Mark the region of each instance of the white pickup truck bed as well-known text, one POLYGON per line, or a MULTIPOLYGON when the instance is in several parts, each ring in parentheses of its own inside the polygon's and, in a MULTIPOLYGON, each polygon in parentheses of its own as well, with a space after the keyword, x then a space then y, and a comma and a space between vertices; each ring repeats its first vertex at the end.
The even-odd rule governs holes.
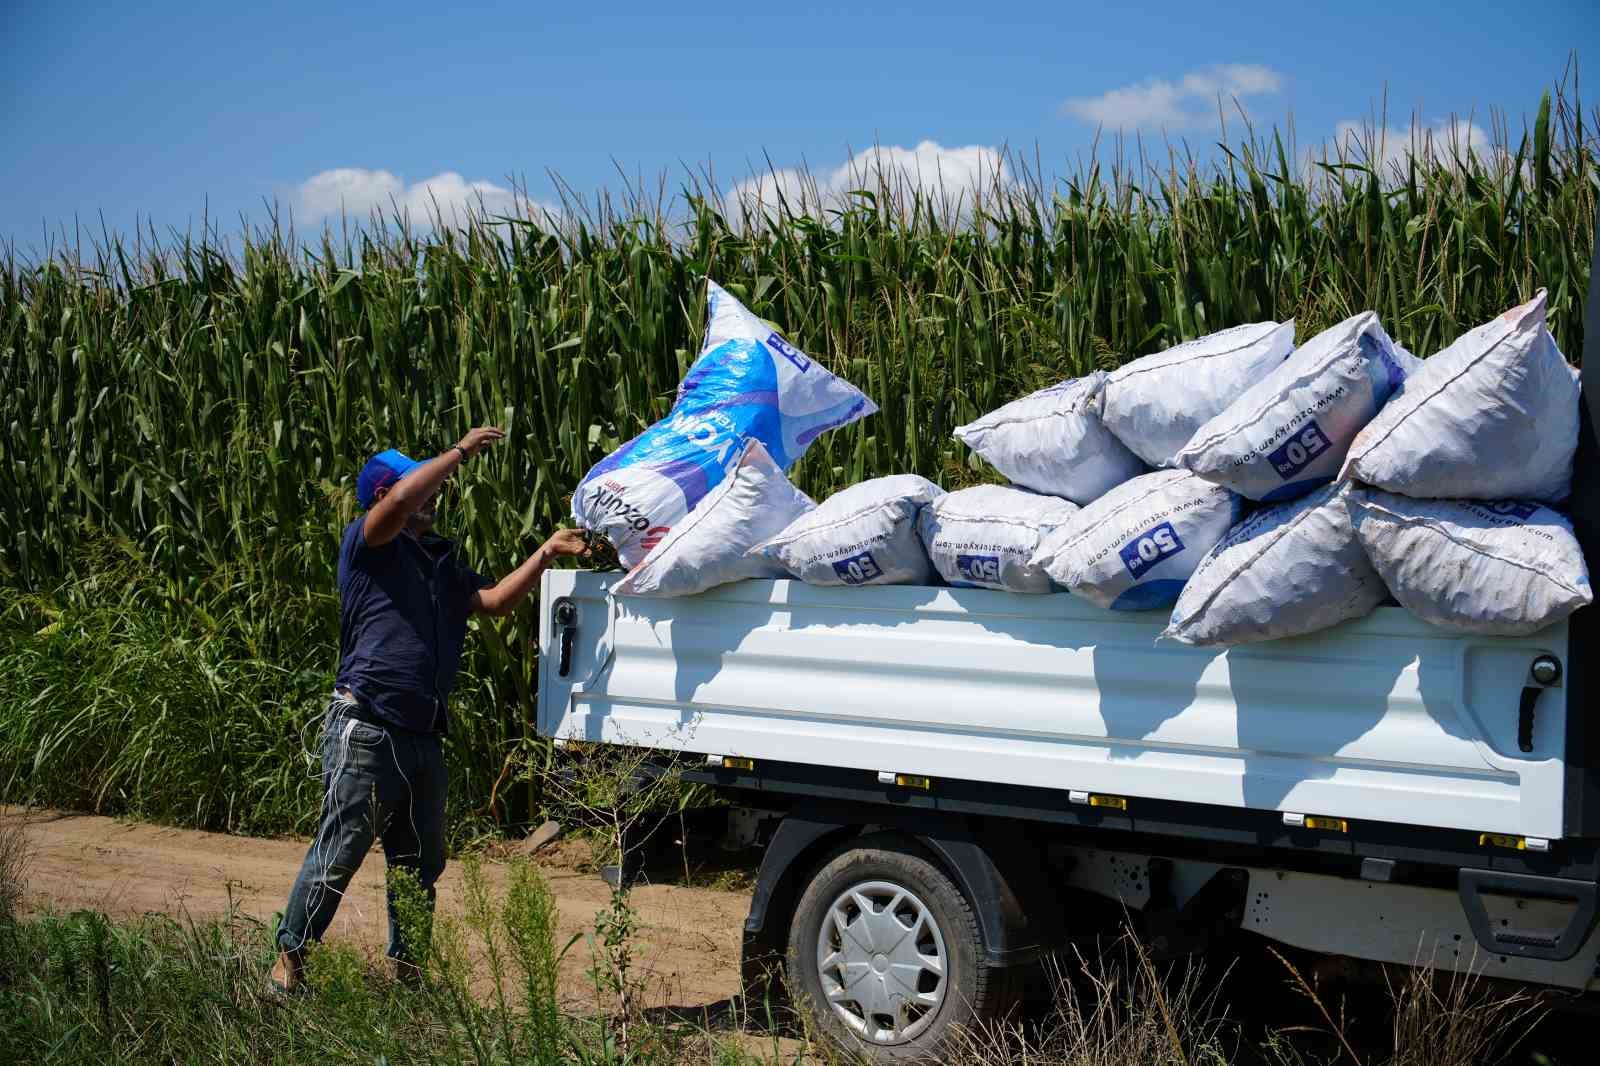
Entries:
POLYGON ((1566 624, 1520 639, 1454 637, 1395 608, 1307 637, 1223 650, 1195 649, 1157 640, 1165 615, 1104 611, 1066 594, 1038 596, 934 587, 817 588, 790 581, 745 581, 690 598, 611 597, 616 575, 557 570, 543 577, 539 727, 546 735, 812 765, 1094 793, 1153 799, 1470 831, 1555 839, 1562 836, 1566 689, 1559 683, 1538 694, 1530 753, 1518 749, 1519 702, 1534 657, 1549 654, 1568 666, 1566 624), (564 628, 551 614, 562 600, 576 608, 574 625, 564 628))
MULTIPOLYGON (((684 599, 611 596, 619 575, 560 570, 543 575, 537 727, 546 736, 705 755, 684 774, 725 799, 729 836, 763 848, 744 931, 741 970, 748 1003, 788 999, 821 1032, 872 1062, 946 1062, 944 1029, 1003 1018, 1040 956, 1126 929, 1163 962, 1259 939, 1345 960, 1350 978, 1389 978, 1388 965, 1425 965, 1576 991, 1600 989, 1600 731, 1591 721, 1600 607, 1525 638, 1455 637, 1395 607, 1308 637, 1214 651, 1158 641, 1166 614, 1105 611, 1067 594, 1035 596, 939 587, 813 587, 791 581, 744 581, 684 599)), ((1584 409, 1569 509, 1591 573, 1600 568, 1600 397, 1600 244, 1597 248, 1587 314, 1584 409)), ((624 832, 611 883, 634 884, 647 862, 624 832)), ((637 764, 644 782, 665 760, 637 764)))

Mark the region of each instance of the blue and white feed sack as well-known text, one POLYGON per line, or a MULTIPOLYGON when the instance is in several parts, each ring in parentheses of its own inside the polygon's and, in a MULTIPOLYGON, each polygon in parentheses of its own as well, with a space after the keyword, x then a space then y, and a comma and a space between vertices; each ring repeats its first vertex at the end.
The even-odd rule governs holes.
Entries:
POLYGON ((1255 322, 1233 327, 1136 359, 1107 374, 1100 402, 1101 421, 1122 443, 1152 467, 1171 467, 1173 458, 1202 424, 1222 411, 1242 393, 1281 364, 1294 348, 1294 323, 1255 322))
POLYGON ((1335 480, 1355 437, 1400 390, 1421 362, 1390 340, 1373 311, 1356 315, 1315 336, 1217 416, 1204 424, 1176 457, 1173 463, 1256 501, 1276 502, 1297 498, 1335 480))
POLYGON ((1105 372, 1098 371, 1088 376, 1066 380, 1013 401, 957 429, 953 435, 1017 486, 1084 505, 1125 481, 1146 471, 1144 463, 1106 428, 1101 417, 1105 372))
POLYGON ((1370 614, 1389 594, 1356 536, 1348 508, 1349 482, 1327 485, 1305 497, 1259 510, 1241 522, 1204 558, 1180 595, 1163 636, 1191 645, 1226 646, 1302 635, 1370 614))
POLYGON ((1171 607, 1203 558, 1224 537, 1243 511, 1240 496, 1183 470, 1159 470, 1126 482, 1079 511, 1067 524, 1042 539, 1033 561, 1058 585, 1104 608, 1142 610, 1171 607))
POLYGON ((1532 633, 1564 618, 1594 599, 1585 560, 1568 518, 1533 500, 1423 500, 1367 488, 1351 492, 1350 503, 1353 524, 1362 546, 1395 598, 1412 613, 1435 625, 1454 632, 1491 636, 1517 636, 1532 633))
POLYGON ((875 478, 841 490, 751 551, 781 563, 789 574, 809 584, 825 586, 851 586, 931 583, 933 569, 916 527, 920 508, 945 494, 937 485, 920 476, 907 474, 875 478))
POLYGON ((708 327, 700 355, 684 377, 671 413, 592 467, 573 494, 573 516, 580 526, 606 534, 625 566, 635 566, 738 462, 745 440, 758 439, 780 470, 787 471, 821 433, 875 413, 877 406, 852 385, 821 367, 714 282, 708 282, 708 327))
POLYGON ((1352 442, 1343 475, 1390 491, 1421 498, 1532 499, 1557 503, 1570 494, 1574 455, 1578 443, 1580 383, 1546 328, 1546 293, 1541 289, 1533 299, 1471 330, 1421 364, 1404 389, 1352 442))
POLYGON ((1048 575, 1031 561, 1042 537, 1068 522, 1079 510, 1073 502, 1009 486, 981 485, 941 495, 922 508, 918 520, 918 533, 936 572, 950 585, 1039 594, 1053 591, 1048 575))
POLYGON ((616 594, 671 596, 693 595, 720 585, 748 578, 787 578, 785 568, 768 558, 746 554, 752 547, 816 506, 812 500, 792 485, 768 455, 760 441, 752 439, 745 444, 735 469, 679 522, 613 590, 616 594))

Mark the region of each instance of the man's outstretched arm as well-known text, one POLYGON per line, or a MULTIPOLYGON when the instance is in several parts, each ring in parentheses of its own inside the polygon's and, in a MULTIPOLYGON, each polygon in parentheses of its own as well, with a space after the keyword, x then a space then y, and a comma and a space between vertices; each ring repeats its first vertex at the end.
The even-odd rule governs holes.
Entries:
POLYGON ((476 455, 489 445, 504 438, 504 431, 493 427, 480 427, 472 430, 456 445, 433 459, 423 463, 384 492, 367 514, 363 526, 363 537, 368 547, 379 547, 393 540, 405 527, 411 515, 421 507, 459 467, 466 456, 476 455))
POLYGON ((475 613, 499 616, 509 615, 536 587, 542 574, 558 556, 582 556, 587 550, 581 531, 573 529, 563 529, 556 532, 508 576, 492 586, 479 590, 471 600, 471 610, 475 613))

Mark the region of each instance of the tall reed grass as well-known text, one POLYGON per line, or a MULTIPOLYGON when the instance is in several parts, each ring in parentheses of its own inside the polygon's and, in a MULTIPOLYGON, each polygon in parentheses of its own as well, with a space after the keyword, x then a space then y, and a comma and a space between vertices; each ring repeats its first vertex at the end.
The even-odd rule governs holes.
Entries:
MULTIPOLYGON (((633 196, 550 217, 488 219, 422 231, 385 219, 305 243, 276 225, 229 243, 210 236, 106 238, 0 269, 0 575, 33 606, 9 600, 0 669, 52 659, 78 683, 0 693, 0 791, 59 801, 79 789, 112 798, 88 743, 125 767, 112 806, 145 804, 157 765, 164 788, 204 769, 169 746, 219 743, 258 716, 247 760, 282 751, 318 706, 310 675, 329 676, 334 662, 334 560, 340 527, 354 516, 353 478, 365 454, 392 444, 428 456, 480 423, 505 425, 508 442, 468 468, 441 504, 441 524, 487 572, 504 572, 567 516, 569 492, 591 464, 665 413, 701 339, 703 280, 713 277, 880 403, 882 414, 821 438, 794 473, 814 496, 876 474, 914 471, 953 485, 983 476, 949 436, 953 427, 1029 389, 1245 320, 1297 318, 1302 337, 1363 308, 1377 308, 1393 336, 1421 354, 1546 286, 1557 341, 1577 353, 1597 196, 1596 116, 1565 86, 1546 96, 1526 130, 1497 125, 1492 146, 1435 145, 1393 164, 1349 142, 1311 161, 1276 130, 1225 138, 1210 161, 1173 149, 1156 162, 1134 152, 1088 163, 1058 181, 1015 158, 960 204, 886 174, 826 204, 751 205, 692 179, 673 201, 633 196), (191 695, 178 713, 140 681, 142 701, 108 695, 91 715, 93 685, 135 685, 136 669, 92 643, 119 640, 108 617, 74 643, 49 618, 98 611, 177 614, 181 623, 151 620, 151 647, 222 648, 255 664, 244 670, 185 665, 191 695)), ((512 810, 487 795, 508 754, 528 735, 537 663, 532 612, 477 628, 457 702, 468 724, 456 739, 458 764, 471 772, 468 806, 504 819, 512 810)), ((241 817, 274 782, 265 765, 169 816, 206 825, 267 824, 241 817)))

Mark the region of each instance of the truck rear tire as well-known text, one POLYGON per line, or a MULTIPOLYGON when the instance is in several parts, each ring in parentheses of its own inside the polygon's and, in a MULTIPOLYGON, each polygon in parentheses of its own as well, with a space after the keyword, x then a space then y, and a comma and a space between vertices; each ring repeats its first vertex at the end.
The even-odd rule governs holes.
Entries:
POLYGON ((814 1029, 848 1051, 874 1062, 904 1064, 945 1062, 942 1050, 954 1027, 973 1028, 1003 1017, 1017 1002, 1021 986, 1014 971, 986 964, 978 919, 960 890, 921 847, 902 835, 884 832, 847 841, 824 859, 794 909, 785 961, 790 991, 814 1029))

